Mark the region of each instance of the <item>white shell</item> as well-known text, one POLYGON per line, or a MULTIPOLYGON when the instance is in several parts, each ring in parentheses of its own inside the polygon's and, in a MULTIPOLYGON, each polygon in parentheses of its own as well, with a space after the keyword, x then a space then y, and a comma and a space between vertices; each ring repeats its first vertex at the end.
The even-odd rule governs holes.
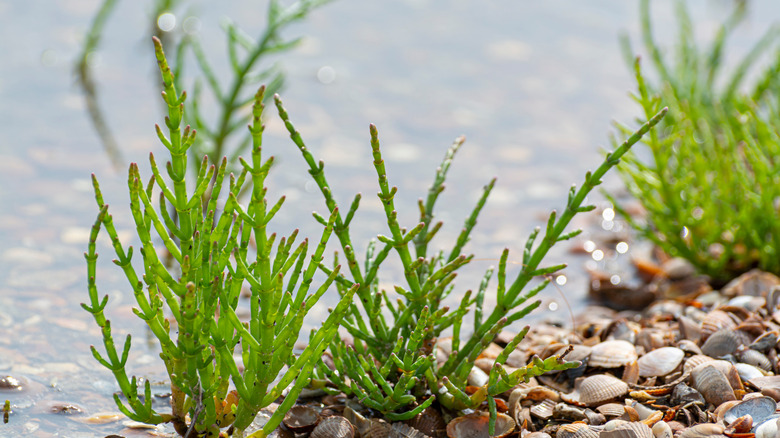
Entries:
POLYGON ((666 376, 677 368, 681 362, 684 356, 684 352, 678 348, 674 347, 664 347, 651 351, 638 359, 639 371, 639 375, 643 377, 662 376, 666 376))

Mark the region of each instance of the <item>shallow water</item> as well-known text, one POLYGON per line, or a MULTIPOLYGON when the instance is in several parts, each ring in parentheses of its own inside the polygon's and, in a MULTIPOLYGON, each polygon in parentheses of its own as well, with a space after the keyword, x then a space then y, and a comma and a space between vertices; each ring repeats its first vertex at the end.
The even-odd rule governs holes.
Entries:
MULTIPOLYGON (((397 202, 402 223, 414 224, 417 198, 423 196, 446 149, 455 137, 464 133, 468 138, 451 170, 447 189, 440 199, 438 217, 446 222, 439 242, 454 238, 484 184, 495 175, 499 180, 468 248, 478 258, 458 281, 460 291, 476 287, 483 271, 508 247, 516 260, 533 225, 542 225, 550 209, 563 207, 568 186, 580 183, 586 169, 597 167, 613 119, 628 121, 637 111, 627 95, 633 81, 619 54, 617 34, 624 30, 637 42, 637 14, 635 2, 517 2, 431 1, 363 2, 339 0, 314 12, 309 20, 291 30, 291 34, 308 36, 303 45, 281 60, 288 74, 288 88, 282 93, 287 108, 311 150, 326 161, 332 187, 341 202, 347 203, 356 190, 366 195, 353 232, 362 242, 385 230, 385 222, 375 197, 376 179, 369 165, 368 122, 378 126, 391 182, 399 187, 397 202)), ((82 424, 84 417, 116 410, 110 395, 117 389, 111 374, 93 360, 88 345, 101 342, 99 330, 78 304, 87 298, 83 255, 87 234, 97 211, 91 191, 90 172, 97 172, 121 234, 129 242, 132 232, 123 173, 114 171, 88 121, 71 66, 98 2, 84 0, 52 3, 43 10, 30 2, 0 2, 0 38, 5 59, 0 65, 0 197, 5 207, 0 214, 0 367, 0 373, 28 378, 32 389, 21 393, 0 392, 0 401, 9 398, 17 406, 9 424, 0 426, 0 436, 77 436, 132 435, 120 419, 103 425, 82 424), (50 414, 52 402, 76 403, 84 414, 50 414)), ((147 151, 162 152, 151 127, 161 120, 153 58, 147 32, 151 6, 121 1, 109 24, 95 67, 101 101, 126 161, 138 161, 148 176, 147 151)), ((299 226, 305 235, 315 235, 319 227, 308 214, 325 208, 275 115, 268 121, 266 148, 280 159, 271 182, 271 194, 287 193, 289 199, 275 222, 282 232, 299 226)), ((132 373, 160 380, 164 372, 143 325, 131 314, 132 302, 121 274, 109 262, 109 249, 104 243, 98 277, 101 294, 110 294, 109 312, 116 338, 133 333, 132 373)), ((233 17, 250 34, 257 33, 263 10, 247 0, 225 5, 195 1, 207 52, 222 54, 224 44, 218 25, 221 16, 233 17)), ((780 14, 776 1, 750 1, 751 15, 732 41, 733 53, 743 53, 780 14)), ((584 303, 583 261, 560 248, 548 262, 570 261, 569 280, 561 289, 576 312, 584 303)), ((689 1, 702 38, 710 34, 714 25, 727 14, 731 1, 689 1)), ((674 30, 670 2, 654 2, 658 38, 670 43, 674 30)), ((568 319, 555 289, 547 289, 541 298, 558 310, 541 316, 568 319)), ((578 224, 599 223, 596 215, 578 224)), ((395 278, 392 273, 382 280, 390 284, 395 278)), ((606 184, 619 188, 615 177, 606 184)))

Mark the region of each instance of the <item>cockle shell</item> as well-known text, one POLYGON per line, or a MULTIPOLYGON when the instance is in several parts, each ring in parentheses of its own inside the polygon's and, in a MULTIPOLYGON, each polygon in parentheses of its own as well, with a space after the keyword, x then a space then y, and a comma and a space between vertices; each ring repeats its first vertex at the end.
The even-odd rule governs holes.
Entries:
POLYGON ((441 435, 446 428, 446 423, 439 410, 432 407, 428 407, 412 419, 405 421, 405 423, 426 435, 433 437, 441 435))
POLYGON ((596 375, 588 377, 582 380, 572 393, 560 396, 565 401, 576 405, 594 406, 598 404, 618 398, 628 393, 629 389, 626 383, 614 377, 606 375, 596 375))
POLYGON ((766 355, 759 351, 751 349, 745 349, 737 352, 736 356, 742 363, 752 365, 757 367, 765 371, 772 371, 772 364, 770 360, 766 355))
POLYGON ((742 331, 729 329, 722 329, 710 335, 701 347, 703 354, 715 358, 721 357, 735 352, 739 347, 750 343, 750 337, 742 331))
POLYGON ((713 310, 707 314, 701 324, 701 341, 706 341, 707 338, 717 331, 724 329, 734 329, 737 327, 737 323, 732 315, 726 312, 719 310, 713 310))
POLYGON ((678 438, 701 438, 726 436, 723 435, 725 428, 721 425, 710 423, 705 423, 703 424, 698 424, 690 427, 682 431, 678 438))
POLYGON ((653 438, 653 433, 650 427, 643 423, 639 422, 628 422, 608 431, 606 429, 600 433, 599 438, 653 438))
POLYGON ((602 342, 596 345, 592 348, 588 365, 593 367, 612 368, 620 367, 628 364, 638 359, 634 345, 624 340, 612 340, 602 342))
MULTIPOLYGON (((448 438, 479 438, 488 437, 489 413, 475 412, 464 416, 453 419, 446 428, 448 438)), ((515 428, 515 423, 513 419, 506 414, 498 413, 495 425, 495 433, 492 437, 503 437, 512 432, 515 428)))
POLYGON ((658 376, 665 376, 675 370, 681 362, 684 356, 684 352, 678 348, 674 347, 664 347, 651 351, 638 359, 639 371, 639 375, 643 377, 658 376))
POLYGON ((346 418, 339 416, 332 416, 323 419, 314 429, 310 435, 310 438, 355 438, 355 431, 353 426, 346 418))
POLYGON ((599 438, 599 432, 595 429, 583 423, 571 423, 569 424, 564 424, 559 427, 556 434, 556 438, 599 438))

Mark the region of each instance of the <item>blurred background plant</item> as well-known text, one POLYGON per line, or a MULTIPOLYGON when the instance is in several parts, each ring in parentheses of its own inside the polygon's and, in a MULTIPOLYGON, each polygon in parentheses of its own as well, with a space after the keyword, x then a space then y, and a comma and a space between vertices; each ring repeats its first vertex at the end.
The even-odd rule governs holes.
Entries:
POLYGON ((91 233, 87 259, 90 304, 82 304, 102 329, 105 356, 92 347, 93 356, 114 374, 127 404, 115 394, 115 401, 120 410, 131 419, 152 424, 171 422, 181 436, 218 436, 228 426, 235 437, 242 437, 260 410, 285 395, 285 399, 262 428, 249 436, 264 436, 277 427, 302 390, 351 303, 355 288, 345 292, 320 329, 311 331, 306 347, 293 353, 305 317, 337 277, 339 266, 311 293, 312 282, 333 229, 337 211, 333 211, 312 254, 307 239, 296 245, 297 230, 277 241, 275 233, 269 234, 267 226, 284 202, 284 197, 269 205, 265 182, 274 158, 262 159, 262 102, 265 90, 262 86, 255 97, 250 128, 252 142, 251 161, 239 160, 242 170, 238 178, 230 173, 228 191, 221 206, 217 204, 227 171, 227 158, 223 158, 218 168, 209 164, 204 156, 194 184, 187 184, 188 150, 195 143, 196 131, 183 127, 186 93, 178 94, 159 40, 155 38, 155 50, 164 85, 163 97, 168 108, 167 134, 157 125, 158 137, 170 153, 165 180, 152 154, 150 160, 153 175, 145 187, 137 165, 131 164, 128 177, 132 214, 141 244, 142 276, 133 265, 133 247, 122 246, 95 176, 93 183, 100 212, 91 233), (122 268, 139 306, 133 310, 160 342, 162 358, 170 380, 172 413, 160 415, 153 407, 149 380, 128 377, 127 361, 132 342, 129 334, 121 351, 116 349, 110 323, 104 313, 109 297, 98 298, 96 275, 97 260, 96 241, 102 227, 109 234, 117 257, 114 263, 122 268), (239 319, 239 297, 247 284, 250 291, 248 323, 239 319), (174 261, 172 269, 160 259, 152 236, 159 238, 174 261), (246 183, 252 192, 246 208, 238 203, 237 197, 246 183), (203 202, 203 195, 212 186, 214 191, 208 202, 203 202), (155 194, 159 194, 159 209, 153 206, 155 194), (139 395, 139 383, 144 380, 143 391, 139 395), (174 218, 169 212, 170 206, 177 212, 174 218))
MULTIPOLYGON (((486 402, 491 414, 491 434, 496 414, 495 396, 532 377, 549 371, 567 369, 580 365, 553 356, 543 361, 537 357, 528 364, 509 373, 502 365, 528 331, 528 326, 515 336, 497 357, 490 373, 476 376, 474 362, 505 326, 521 319, 540 305, 541 300, 531 300, 550 283, 549 276, 564 268, 564 264, 541 267, 544 256, 557 243, 578 235, 581 230, 563 233, 575 214, 592 210, 596 206, 584 204, 588 192, 601 183, 601 179, 640 138, 662 119, 666 111, 661 109, 608 156, 595 172, 587 172, 583 186, 571 188, 565 210, 560 216, 552 212, 543 233, 535 229, 526 242, 520 272, 507 284, 508 248, 500 257, 495 303, 490 299, 491 312, 485 312, 485 297, 494 269, 488 269, 476 293, 470 290, 454 294, 457 271, 472 260, 473 256, 462 253, 495 182, 491 180, 486 186, 456 240, 448 250, 429 254, 429 244, 443 225, 441 221, 434 223, 434 207, 453 159, 465 139, 460 136, 448 150, 425 199, 418 200, 419 222, 408 228, 400 225, 394 199, 398 189, 390 185, 375 125, 370 125, 370 141, 379 189, 378 195, 386 217, 389 233, 367 243, 362 267, 354 249, 350 226, 362 198, 361 194, 355 195, 348 209, 339 209, 324 173, 324 163, 316 160, 293 125, 280 99, 276 97, 276 105, 290 135, 309 167, 309 172, 322 193, 331 219, 314 214, 316 220, 326 227, 333 223, 349 273, 336 275, 336 287, 343 298, 354 291, 360 302, 351 305, 342 325, 353 339, 333 338, 330 347, 332 367, 320 362, 318 378, 334 383, 334 390, 356 396, 360 403, 382 413, 387 419, 395 421, 410 419, 431 405, 437 398, 442 406, 454 410, 475 409, 486 402), (380 267, 394 251, 403 266, 404 283, 392 286, 396 296, 379 286, 380 267), (460 335, 466 313, 474 312, 473 329, 462 345, 460 335), (450 295, 459 299, 459 305, 452 311, 442 303, 450 295), (437 343, 440 351, 446 351, 447 357, 436 357, 437 343), (452 331, 449 341, 439 338, 443 333, 452 331), (532 287, 526 287, 536 278, 544 279, 532 287), (469 384, 476 391, 466 392, 469 384)), ((319 266, 330 278, 340 265, 337 252, 330 268, 323 263, 319 266)))
MULTIPOLYGON (((646 146, 627 155, 619 171, 629 191, 642 205, 645 211, 644 220, 631 216, 615 198, 610 196, 618 211, 643 237, 649 239, 668 255, 684 257, 716 284, 721 284, 754 267, 780 274, 780 167, 779 96, 780 50, 777 45, 780 28, 772 26, 735 67, 728 73, 724 72, 724 51, 729 35, 745 16, 745 2, 737 2, 733 13, 720 27, 708 47, 703 48, 696 43, 694 28, 684 1, 677 2, 678 33, 675 52, 667 57, 653 37, 649 0, 643 0, 640 7, 643 44, 649 59, 650 76, 644 74, 627 37, 622 40, 625 57, 634 68, 638 91, 633 97, 641 106, 643 117, 652 116, 663 106, 669 106, 669 112, 659 126, 641 141, 646 146)), ((624 126, 618 126, 622 135, 630 130, 624 126)))
MULTIPOLYGON (((267 96, 271 96, 283 87, 285 79, 284 73, 279 63, 268 63, 271 56, 290 51, 302 38, 289 39, 282 34, 292 25, 305 19, 310 12, 332 0, 267 1, 266 24, 258 38, 251 37, 227 18, 221 23, 225 33, 230 76, 214 73, 222 70, 213 54, 206 53, 197 36, 198 18, 187 11, 189 0, 155 0, 151 7, 149 29, 176 58, 173 74, 176 87, 193 89, 192 96, 187 100, 186 123, 200 133, 189 151, 191 161, 198 163, 203 155, 211 156, 209 164, 217 164, 221 157, 228 155, 228 170, 241 171, 236 158, 249 149, 251 137, 243 132, 243 128, 251 119, 251 106, 257 86, 261 83, 267 84, 267 96), (203 111, 199 104, 215 103, 216 110, 203 111), (194 62, 198 70, 187 69, 187 61, 194 62), (177 17, 185 16, 181 25, 176 26, 177 17)), ((119 0, 104 0, 94 17, 75 65, 76 76, 83 91, 90 119, 115 169, 123 167, 121 148, 114 137, 101 109, 98 86, 90 67, 90 59, 98 49, 109 19, 119 0)), ((197 173, 200 168, 192 167, 197 173)))

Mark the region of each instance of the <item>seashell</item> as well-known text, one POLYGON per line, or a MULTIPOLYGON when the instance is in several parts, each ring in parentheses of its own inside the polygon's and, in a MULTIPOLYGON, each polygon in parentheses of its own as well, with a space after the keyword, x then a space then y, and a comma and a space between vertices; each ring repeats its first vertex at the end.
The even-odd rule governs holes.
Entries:
POLYGON ((726 306, 733 307, 739 307, 744 309, 750 312, 754 312, 761 308, 765 306, 766 299, 762 297, 742 295, 743 296, 737 296, 729 300, 726 304, 726 306))
POLYGON ((313 430, 319 421, 319 415, 317 411, 309 406, 298 405, 292 407, 286 414, 283 420, 284 425, 294 433, 307 433, 313 430))
POLYGON ((764 377, 759 377, 751 379, 747 382, 763 391, 764 388, 776 387, 774 388, 780 388, 780 376, 762 376, 764 377))
POLYGON ((660 421, 665 417, 664 412, 658 411, 654 411, 651 415, 641 421, 641 422, 649 427, 651 427, 656 423, 660 421))
POLYGON ((278 427, 272 431, 268 436, 268 438, 295 438, 295 434, 292 432, 288 430, 278 427))
POLYGON ((780 401, 780 388, 769 387, 771 388, 766 388, 762 389, 760 393, 764 395, 768 396, 772 398, 776 401, 780 401))
POLYGON ((700 392, 708 403, 718 406, 724 402, 736 399, 734 392, 726 376, 711 364, 706 363, 699 365, 691 371, 692 385, 696 390, 700 392))
POLYGON ((750 399, 742 402, 724 412, 723 419, 725 423, 730 425, 739 418, 750 414, 753 423, 758 424, 774 413, 776 408, 776 402, 772 398, 764 396, 750 399))
POLYGON ((609 431, 605 430, 598 436, 601 438, 654 438, 651 428, 645 424, 640 422, 627 422, 627 423, 620 425, 614 429, 609 431))
POLYGON ((633 345, 635 343, 637 334, 641 329, 641 325, 635 322, 626 320, 625 318, 621 318, 612 321, 602 332, 601 335, 603 340, 625 340, 633 345))
POLYGON ((745 415, 738 418, 731 422, 725 431, 725 435, 731 436, 734 434, 740 434, 749 432, 752 428, 753 422, 751 415, 745 415))
POLYGON ((709 336, 718 331, 724 329, 736 329, 737 323, 732 315, 721 310, 713 310, 707 314, 701 324, 701 341, 705 341, 709 336))
POLYGON ((696 343, 691 340, 686 339, 682 339, 677 343, 677 347, 685 353, 689 353, 693 355, 702 355, 701 349, 696 343))
POLYGON ((600 425, 605 424, 606 420, 605 416, 590 409, 587 408, 583 410, 586 417, 586 422, 590 425, 600 425))
POLYGON ((741 275, 737 278, 728 283, 721 289, 721 293, 727 297, 731 297, 739 295, 758 296, 767 296, 773 287, 780 285, 780 279, 773 274, 756 269, 754 269, 741 275))
POLYGON ((683 369, 685 373, 688 373, 698 366, 704 363, 716 360, 706 355, 694 355, 686 360, 683 369))
POLYGON ((429 407, 413 418, 405 421, 405 423, 417 430, 428 436, 434 437, 442 435, 446 428, 446 423, 439 410, 431 407, 429 407))
POLYGON ((777 345, 780 334, 778 331, 771 331, 763 334, 756 338, 750 346, 750 348, 756 350, 764 352, 768 350, 772 349, 777 345))
POLYGON ((624 405, 617 403, 607 403, 601 405, 596 408, 597 411, 606 417, 620 417, 625 414, 625 410, 624 405))
POLYGON ((559 427, 555 438, 599 438, 600 434, 597 430, 584 423, 572 423, 570 424, 564 424, 559 427))
POLYGON ((322 419, 310 434, 310 438, 355 438, 355 430, 352 424, 345 417, 337 416, 333 416, 322 419))
POLYGON ((740 400, 731 400, 720 405, 714 410, 713 415, 718 423, 721 424, 725 423, 723 418, 726 411, 727 411, 741 402, 740 400))
MULTIPOLYGON (((552 417, 554 408, 558 404, 552 400, 544 400, 540 403, 535 405, 530 408, 530 413, 535 416, 544 420, 546 420, 552 417)), ((519 409, 514 410, 513 412, 510 408, 510 413, 513 417, 518 425, 519 423, 518 418, 519 409)))
POLYGON ((629 389, 626 383, 614 377, 607 375, 595 375, 583 379, 571 394, 561 395, 562 399, 573 404, 581 405, 592 406, 618 398, 628 393, 629 389))
POLYGON ((733 364, 727 361, 723 360, 717 360, 707 363, 711 365, 721 372, 727 379, 733 390, 744 390, 744 387, 736 369, 733 364))
POLYGON ((705 400, 701 393, 685 384, 686 383, 678 383, 674 388, 671 397, 671 402, 675 405, 683 405, 694 402, 699 402, 703 404, 705 400))
POLYGON ((651 351, 638 359, 639 371, 639 375, 643 377, 656 376, 664 376, 675 370, 681 362, 684 356, 684 352, 676 347, 664 347, 651 351))
POLYGON ((701 328, 700 324, 696 322, 692 319, 686 316, 681 316, 678 320, 678 328, 681 338, 692 341, 699 341, 701 337, 701 328))
POLYGON ((583 410, 565 403, 557 403, 554 407, 552 413, 553 418, 557 419, 561 419, 571 421, 581 421, 586 419, 586 417, 583 410))
POLYGON ((643 421, 655 415, 658 411, 654 410, 643 404, 636 401, 632 401, 626 400, 626 412, 631 413, 629 416, 631 421, 637 421, 641 420, 643 421))
MULTIPOLYGON (((572 361, 583 361, 589 357, 593 348, 588 346, 579 344, 571 345, 572 350, 565 356, 565 360, 572 361)), ((553 354, 558 356, 564 353, 564 352, 570 345, 566 345, 557 349, 553 354)))
POLYGON ((640 374, 640 368, 637 360, 628 364, 624 368, 623 374, 621 380, 629 384, 637 384, 640 374))
POLYGON ((744 363, 738 363, 734 365, 740 378, 743 382, 748 381, 754 378, 766 375, 756 366, 744 363))
POLYGON ((765 371, 772 371, 772 366, 771 361, 762 352, 748 348, 737 352, 736 356, 742 363, 752 365, 764 370, 765 371))
POLYGON ((768 310, 770 314, 774 312, 780 305, 780 286, 773 286, 767 295, 766 300, 765 306, 767 310, 768 310))
POLYGON ((489 379, 488 374, 479 368, 475 366, 471 369, 467 380, 469 385, 479 387, 483 386, 487 384, 489 379))
POLYGON ((776 437, 777 432, 780 427, 780 418, 778 418, 778 415, 772 415, 771 417, 756 425, 752 430, 756 438, 772 438, 776 437))
POLYGON ((741 331, 729 329, 722 329, 710 335, 701 347, 702 352, 706 355, 715 358, 721 357, 735 352, 739 346, 751 343, 748 335, 741 331))
MULTIPOLYGON (((446 427, 447 436, 450 438, 478 438, 489 437, 488 431, 489 413, 475 412, 464 416, 453 419, 446 427)), ((513 419, 506 414, 498 413, 495 424, 495 435, 492 437, 505 437, 515 429, 515 423, 513 419)))
POLYGON ((648 306, 644 313, 645 318, 650 319, 671 319, 676 320, 682 316, 685 306, 677 301, 669 300, 659 300, 648 306))
POLYGON ((611 340, 602 342, 593 347, 588 364, 593 367, 612 368, 623 366, 628 364, 638 359, 635 347, 629 342, 621 340, 611 340))
POLYGON ((702 424, 698 424, 685 429, 677 438, 694 438, 717 437, 723 436, 725 428, 721 425, 710 423, 706 423, 702 424))
POLYGON ((430 438, 429 436, 410 426, 406 424, 399 422, 391 424, 387 438, 430 438))
POLYGON ((542 432, 532 432, 525 435, 524 434, 524 438, 553 438, 548 433, 542 432))
POLYGON ((663 421, 658 421, 651 429, 655 438, 673 438, 673 433, 671 428, 667 422, 663 421))
POLYGON ((650 351, 659 348, 670 345, 670 342, 674 340, 669 337, 669 331, 661 329, 657 327, 650 327, 646 328, 643 328, 637 335, 635 346, 643 348, 646 351, 650 351))

